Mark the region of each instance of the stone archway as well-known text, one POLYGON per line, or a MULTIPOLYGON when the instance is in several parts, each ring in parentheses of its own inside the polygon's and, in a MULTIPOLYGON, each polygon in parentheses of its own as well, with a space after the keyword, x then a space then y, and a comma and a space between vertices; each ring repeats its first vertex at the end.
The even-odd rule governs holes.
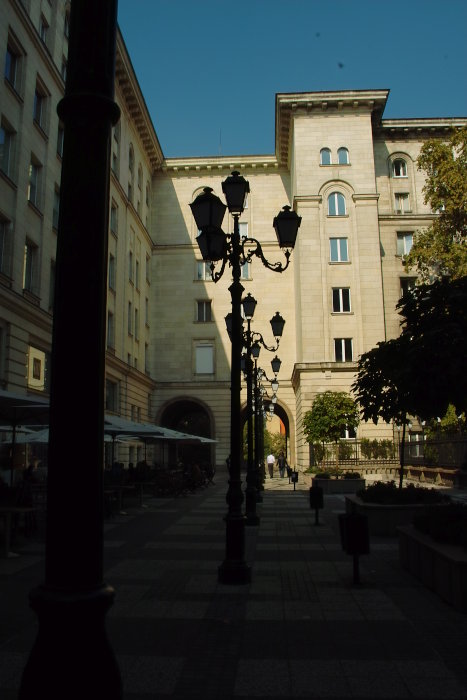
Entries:
MULTIPOLYGON (((279 432, 285 436, 286 446, 286 456, 289 464, 294 462, 294 446, 291 440, 291 428, 289 416, 285 409, 278 403, 275 403, 274 424, 268 420, 264 420, 264 430, 268 430, 274 432, 279 432)), ((242 435, 244 435, 246 420, 247 422, 247 408, 245 404, 242 409, 241 417, 242 427, 242 435)), ((267 411, 269 410, 270 402, 266 401, 263 405, 267 411)), ((246 463, 244 463, 242 467, 246 469, 246 463)))
MULTIPOLYGON (((213 436, 213 430, 212 419, 206 408, 198 402, 190 399, 180 399, 171 403, 163 409, 159 422, 164 427, 191 434, 209 438, 213 436)), ((186 443, 182 442, 175 445, 169 445, 169 460, 173 463, 176 459, 186 464, 192 464, 197 463, 201 466, 205 464, 215 465, 215 459, 214 444, 186 443)))

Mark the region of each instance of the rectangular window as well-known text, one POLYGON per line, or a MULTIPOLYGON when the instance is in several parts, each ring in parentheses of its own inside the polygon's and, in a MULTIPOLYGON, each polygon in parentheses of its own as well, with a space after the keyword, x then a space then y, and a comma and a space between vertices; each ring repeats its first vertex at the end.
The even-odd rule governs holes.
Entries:
POLYGON ((332 292, 333 300, 333 312, 345 313, 351 311, 350 300, 350 288, 333 288, 332 292))
POLYGON ((334 338, 335 354, 335 362, 347 362, 353 360, 352 339, 348 338, 334 338))
POLYGON ((212 321, 211 306, 211 301, 197 301, 197 322, 208 322, 212 321))
POLYGON ((145 301, 145 322, 146 326, 149 326, 149 300, 146 296, 145 301))
POLYGON ((54 193, 53 210, 53 223, 52 221, 53 228, 58 230, 59 217, 60 201, 60 191, 58 185, 55 185, 54 193))
POLYGON ((110 229, 113 234, 116 235, 118 234, 118 209, 117 205, 113 202, 111 203, 110 218, 110 229))
POLYGON ((54 260, 51 260, 50 268, 49 287, 49 310, 51 311, 54 306, 55 285, 56 275, 56 265, 54 260))
POLYGON ((43 15, 41 15, 39 23, 39 34, 41 39, 43 43, 47 45, 47 37, 49 26, 46 20, 43 15))
POLYGON ((59 123, 58 127, 57 140, 57 154, 61 159, 63 156, 64 133, 64 128, 63 124, 59 123))
POLYGON ((108 277, 108 287, 112 290, 116 291, 116 263, 114 254, 109 254, 108 277))
POLYGON ((130 250, 129 254, 128 263, 128 268, 129 280, 134 283, 134 273, 133 258, 133 254, 130 250))
POLYGON ((241 238, 245 238, 248 237, 248 223, 246 222, 243 222, 239 223, 239 233, 241 238))
POLYGON ((12 176, 13 147, 15 134, 12 128, 8 125, 4 119, 2 119, 0 130, 0 170, 6 175, 11 178, 12 176))
POLYGON ((150 262, 150 256, 147 255, 146 258, 145 274, 146 278, 146 283, 149 284, 150 284, 151 277, 150 262))
POLYGON ((396 213, 408 213, 411 211, 410 206, 410 199, 408 193, 395 193, 395 209, 396 213))
POLYGON ((140 287, 140 265, 138 260, 136 260, 135 263, 135 283, 136 289, 139 289, 140 287))
POLYGON ((212 344, 202 344, 195 346, 195 373, 199 375, 212 375, 214 372, 214 349, 212 344))
POLYGON ((413 243, 413 233, 409 232, 397 232, 397 250, 396 255, 401 256, 407 255, 410 251, 412 247, 413 243))
POLYGON ((130 335, 132 335, 133 331, 132 326, 133 320, 132 303, 128 301, 128 317, 127 321, 128 333, 130 335))
POLYGON ((107 348, 114 349, 115 347, 115 327, 114 316, 112 312, 108 310, 107 319, 107 348))
POLYGON ((146 374, 150 374, 149 367, 149 346, 147 342, 145 345, 144 364, 144 370, 146 374))
POLYGON ((118 383, 110 380, 106 378, 105 387, 105 410, 112 412, 117 413, 119 408, 118 383))
POLYGON ((61 75, 64 82, 66 82, 67 72, 67 60, 63 55, 61 65, 61 75))
POLYGON ((34 96, 33 109, 33 118, 35 123, 45 132, 46 120, 46 108, 47 96, 39 85, 36 85, 34 96))
POLYGON ((13 234, 12 233, 12 226, 11 222, 5 219, 0 219, 0 273, 9 277, 11 273, 11 254, 13 234))
POLYGON ((197 261, 197 279, 200 280, 207 281, 212 280, 211 271, 209 262, 201 261, 197 261))
POLYGON ((4 76, 10 85, 17 93, 21 93, 22 64, 24 53, 24 51, 12 34, 9 34, 5 57, 4 76))
POLYGON ((330 262, 348 262, 349 259, 348 254, 348 238, 330 238, 330 262))
POLYGON ((242 265, 241 270, 241 278, 244 279, 249 279, 251 278, 250 271, 250 262, 246 262, 242 265))
POLYGON ((134 313, 134 329, 135 339, 139 341, 139 311, 136 307, 134 313))
POLYGON ((412 277, 400 277, 400 296, 402 297, 409 293, 413 289, 415 288, 416 278, 412 277))
POLYGON ((37 294, 38 286, 37 280, 38 272, 38 248, 35 244, 28 240, 27 240, 24 247, 23 278, 23 289, 33 294, 37 294))
POLYGON ((40 200, 40 194, 41 174, 42 166, 32 157, 29 167, 28 182, 28 201, 36 207, 39 208, 40 200))

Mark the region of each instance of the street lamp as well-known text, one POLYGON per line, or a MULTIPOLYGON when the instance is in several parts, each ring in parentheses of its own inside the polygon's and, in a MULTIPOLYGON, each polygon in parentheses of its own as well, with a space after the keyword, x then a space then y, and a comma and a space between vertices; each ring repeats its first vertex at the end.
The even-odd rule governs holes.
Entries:
POLYGON ((245 525, 259 525, 260 520, 256 512, 259 476, 253 453, 253 376, 254 372, 253 363, 259 357, 261 346, 270 351, 274 352, 278 349, 285 322, 278 311, 270 322, 273 333, 276 340, 276 347, 267 346, 262 334, 251 330, 251 323, 257 303, 256 299, 249 293, 242 301, 243 312, 247 323, 247 329, 243 333, 243 343, 246 349, 245 368, 247 387, 247 470, 246 504, 245 508, 246 520, 245 525))
POLYGON ((249 192, 249 183, 235 170, 222 184, 227 206, 234 219, 234 234, 225 234, 221 228, 226 206, 213 192, 211 188, 206 188, 190 205, 199 233, 197 240, 203 260, 211 262, 211 275, 214 282, 218 282, 222 276, 228 262, 232 269, 232 283, 230 287, 232 315, 231 342, 231 382, 230 455, 229 485, 226 497, 228 508, 226 518, 226 556, 218 571, 219 582, 229 584, 243 584, 251 581, 251 569, 244 561, 245 539, 245 521, 241 509, 243 498, 240 475, 241 451, 242 442, 240 409, 242 336, 241 299, 244 288, 241 283, 241 267, 256 255, 268 269, 281 273, 288 267, 291 251, 294 246, 301 218, 287 206, 274 218, 273 224, 280 247, 285 249, 286 264, 270 263, 264 256, 260 243, 255 239, 248 237, 241 239, 239 229, 239 218, 244 209, 246 198, 249 192), (218 260, 221 264, 220 270, 216 271, 215 264, 218 260))

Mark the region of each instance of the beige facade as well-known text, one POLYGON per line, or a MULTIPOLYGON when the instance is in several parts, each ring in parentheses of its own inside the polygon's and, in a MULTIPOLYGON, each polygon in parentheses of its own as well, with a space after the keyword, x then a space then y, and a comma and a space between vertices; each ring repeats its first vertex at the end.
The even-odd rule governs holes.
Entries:
MULTIPOLYGON (((273 346, 269 321, 277 310, 287 320, 278 353, 282 361, 277 412, 288 431, 291 463, 305 469, 309 458, 301 421, 319 391, 350 389, 359 355, 400 331, 396 303, 413 276, 403 271, 402 256, 410 246, 412 233, 431 222, 434 215, 423 202, 423 177, 415 165, 422 142, 428 137, 446 137, 452 127, 467 123, 467 119, 382 119, 389 91, 371 90, 277 94, 275 155, 165 159, 120 34, 117 41, 116 98, 122 116, 112 135, 109 241, 106 410, 136 420, 149 420, 175 427, 203 425, 202 431, 218 441, 208 457, 221 465, 229 454, 230 388, 230 344, 223 319, 230 310, 230 268, 217 284, 212 281, 208 267, 201 262, 190 204, 206 185, 222 196, 221 182, 236 169, 250 182, 248 205, 241 217, 241 234, 257 238, 268 261, 283 261, 271 222, 284 205, 290 205, 303 218, 289 268, 282 275, 269 271, 256 256, 243 270, 242 285, 259 301, 251 327, 273 346)), ((60 173, 61 130, 55 108, 64 91, 69 3, 43 0, 8 0, 0 5, 0 47, 5 59, 4 79, 0 85, 1 134, 0 217, 2 251, 0 270, 0 381, 7 390, 32 393, 48 391, 48 359, 51 345, 52 303, 60 173)), ((357 436, 386 437, 392 435, 392 426, 361 425, 357 436)), ((144 457, 142 444, 120 448, 120 458, 133 462, 144 457)), ((259 363, 270 377, 273 354, 262 350, 259 363)), ((226 215, 224 230, 231 233, 234 222, 226 215)))

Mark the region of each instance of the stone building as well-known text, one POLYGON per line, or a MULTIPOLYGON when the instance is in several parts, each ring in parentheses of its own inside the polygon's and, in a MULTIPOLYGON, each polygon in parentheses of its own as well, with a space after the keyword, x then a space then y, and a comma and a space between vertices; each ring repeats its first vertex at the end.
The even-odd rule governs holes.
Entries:
MULTIPOLYGON (((136 421, 151 421, 216 439, 215 447, 205 447, 204 457, 222 465, 229 453, 230 344, 223 319, 230 310, 229 269, 216 285, 211 279, 209 267, 202 262, 196 240, 197 234, 189 205, 205 185, 221 196, 221 182, 237 169, 250 183, 248 205, 240 220, 241 234, 257 239, 269 261, 283 260, 271 222, 284 205, 291 205, 303 219, 289 269, 281 275, 268 271, 257 257, 242 269, 242 285, 259 301, 251 327, 273 345, 269 320, 278 310, 286 321, 278 354, 282 361, 276 413, 287 430, 291 463, 305 469, 309 461, 301 424, 317 393, 327 390, 350 390, 358 356, 382 340, 398 335, 397 299, 415 280, 403 270, 402 257, 410 248, 414 231, 429 224, 435 215, 423 202, 423 176, 415 166, 423 139, 446 136, 452 127, 467 124, 467 119, 383 119, 388 90, 311 92, 276 95, 276 146, 274 155, 258 155, 165 159, 122 37, 117 34, 116 99, 122 115, 112 134, 111 160, 106 379, 106 410, 136 421)), ((4 58, 4 77, 0 87, 0 386, 15 393, 48 393, 55 255, 59 205, 61 154, 64 134, 55 109, 64 92, 69 24, 69 1, 7 0, 0 5, 0 49, 4 58)), ((358 436, 392 436, 392 426, 361 425, 358 436)), ((144 457, 142 444, 120 447, 120 458, 134 462, 144 457)), ((269 376, 272 354, 262 351, 259 362, 269 376)), ((223 230, 232 231, 232 220, 226 217, 223 230)), ((73 373, 70 367, 70 401, 73 394, 73 373)))

